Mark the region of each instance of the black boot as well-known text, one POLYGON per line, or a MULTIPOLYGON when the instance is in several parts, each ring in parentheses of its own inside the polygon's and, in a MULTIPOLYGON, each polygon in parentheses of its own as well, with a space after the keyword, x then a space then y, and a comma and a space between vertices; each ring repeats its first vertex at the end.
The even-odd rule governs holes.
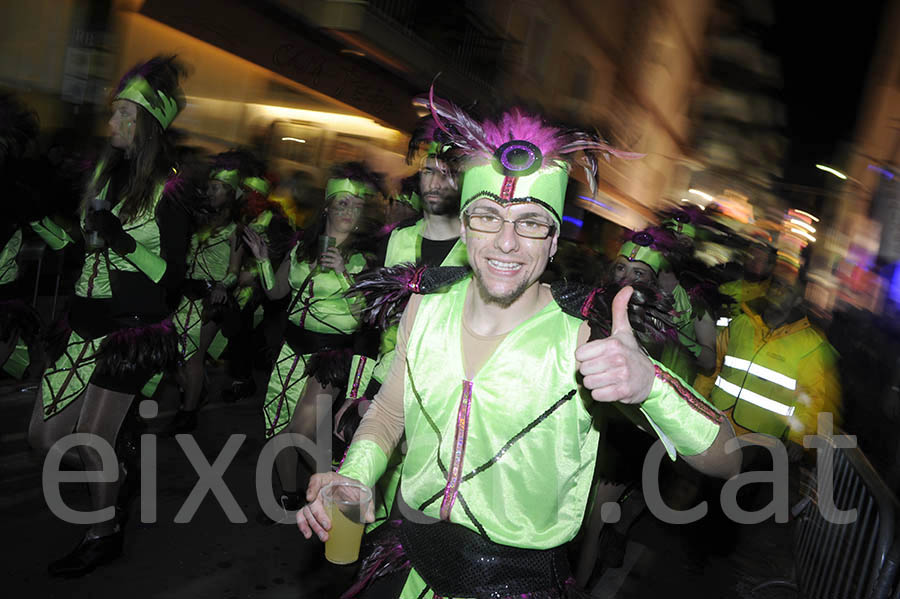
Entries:
POLYGON ((256 392, 256 383, 251 379, 249 380, 237 380, 233 382, 230 388, 224 390, 222 394, 222 400, 226 403, 232 403, 251 396, 256 392))
POLYGON ((76 578, 89 573, 98 567, 111 562, 122 555, 123 535, 121 529, 114 533, 100 537, 94 537, 86 535, 75 549, 64 557, 51 563, 48 568, 49 575, 57 577, 76 578))

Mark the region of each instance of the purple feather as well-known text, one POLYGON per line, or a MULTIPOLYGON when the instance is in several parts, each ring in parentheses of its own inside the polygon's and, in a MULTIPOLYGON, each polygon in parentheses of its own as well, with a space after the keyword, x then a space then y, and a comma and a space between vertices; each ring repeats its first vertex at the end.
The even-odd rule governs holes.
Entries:
POLYGON ((426 267, 417 267, 411 263, 406 263, 391 267, 380 268, 370 273, 357 277, 357 282, 347 291, 348 295, 354 293, 361 294, 367 303, 363 311, 363 319, 369 324, 385 329, 398 321, 412 293, 420 291, 419 284, 426 267))
POLYGON ((638 242, 638 245, 643 245, 652 249, 666 253, 676 251, 680 247, 677 240, 673 234, 668 230, 656 227, 649 227, 644 229, 636 231, 626 231, 624 235, 625 241, 633 241, 637 238, 640 238, 648 235, 652 238, 652 242, 648 246, 638 242))

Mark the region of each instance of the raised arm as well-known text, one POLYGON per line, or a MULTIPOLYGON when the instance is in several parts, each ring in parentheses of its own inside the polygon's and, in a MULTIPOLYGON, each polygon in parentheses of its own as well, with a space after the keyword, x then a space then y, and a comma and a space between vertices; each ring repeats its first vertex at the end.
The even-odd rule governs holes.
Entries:
POLYGON ((244 231, 243 239, 257 261, 258 270, 263 289, 267 297, 273 300, 280 299, 286 296, 290 290, 289 278, 291 255, 286 256, 276 273, 273 269, 269 256, 268 248, 264 239, 255 231, 248 227, 244 231))
MULTIPOLYGON (((312 475, 305 497, 310 503, 297 513, 298 528, 307 539, 315 534, 323 541, 327 540, 330 523, 319 496, 319 492, 323 486, 336 480, 347 479, 354 480, 368 486, 373 486, 384 472, 390 456, 404 433, 403 397, 406 361, 406 351, 409 334, 421 296, 412 296, 400 323, 396 351, 389 373, 382 387, 364 416, 355 434, 339 472, 312 475)), ((374 505, 367 515, 367 522, 374 521, 374 505)))
POLYGON ((710 405, 683 381, 660 364, 647 357, 636 341, 627 316, 627 307, 632 291, 630 287, 625 287, 615 298, 612 308, 612 333, 608 338, 591 341, 580 346, 575 353, 584 377, 583 382, 595 401, 614 402, 637 405, 665 446, 672 460, 680 453, 696 468, 710 475, 728 477, 739 472, 740 456, 724 454, 724 444, 735 435, 725 416, 710 405))

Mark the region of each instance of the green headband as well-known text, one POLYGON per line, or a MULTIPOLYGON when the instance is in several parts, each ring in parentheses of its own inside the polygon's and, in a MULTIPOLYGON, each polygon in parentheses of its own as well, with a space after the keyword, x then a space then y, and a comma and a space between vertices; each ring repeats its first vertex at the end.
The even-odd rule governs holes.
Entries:
POLYGON ((146 79, 139 75, 129 79, 121 91, 114 98, 118 100, 128 100, 144 108, 159 122, 163 129, 167 129, 177 116, 179 109, 176 101, 161 91, 153 89, 146 79))
POLYGON ((236 191, 239 189, 240 179, 238 169, 233 169, 229 170, 225 169, 219 169, 212 172, 209 179, 221 181, 226 184, 236 191))
POLYGON ((696 226, 691 223, 683 223, 673 219, 667 219, 663 224, 665 227, 678 234, 684 235, 692 239, 696 239, 696 226))
POLYGON ((660 269, 668 267, 668 262, 663 256, 661 252, 645 246, 639 245, 627 240, 622 246, 618 255, 623 256, 630 261, 638 261, 646 263, 658 276, 660 269))
POLYGON ((561 226, 565 195, 568 179, 567 165, 558 161, 553 165, 524 176, 505 176, 500 168, 493 163, 470 168, 463 174, 461 196, 461 211, 474 201, 483 198, 490 199, 502 204, 525 203, 534 203, 546 208, 561 226))
POLYGON ((354 196, 364 199, 369 196, 374 194, 375 191, 373 187, 367 184, 346 178, 340 179, 335 178, 327 180, 325 195, 326 200, 331 198, 335 195, 342 192, 346 192, 354 196))
POLYGON ((269 182, 262 178, 258 177, 248 177, 242 180, 242 185, 263 195, 268 195, 270 190, 270 186, 269 182))
POLYGON ((417 193, 413 192, 409 194, 399 194, 394 197, 394 201, 404 203, 409 205, 413 209, 418 212, 421 212, 422 208, 422 204, 420 196, 417 193))
POLYGON ((440 154, 448 150, 451 146, 449 144, 445 144, 435 141, 431 141, 428 145, 426 149, 426 156, 436 157, 440 154))

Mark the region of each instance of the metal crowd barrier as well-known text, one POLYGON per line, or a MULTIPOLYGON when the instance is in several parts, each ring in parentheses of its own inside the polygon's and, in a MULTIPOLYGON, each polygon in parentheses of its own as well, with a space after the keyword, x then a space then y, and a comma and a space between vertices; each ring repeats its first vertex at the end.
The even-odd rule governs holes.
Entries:
POLYGON ((859 448, 836 448, 832 438, 823 437, 833 450, 817 477, 827 471, 828 461, 832 461, 834 506, 822 506, 816 495, 816 484, 810 486, 810 499, 796 517, 794 532, 795 581, 799 592, 806 599, 888 599, 891 588, 878 578, 894 541, 898 504, 895 497, 859 448), (856 519, 846 524, 837 524, 836 511, 857 510, 856 519))

